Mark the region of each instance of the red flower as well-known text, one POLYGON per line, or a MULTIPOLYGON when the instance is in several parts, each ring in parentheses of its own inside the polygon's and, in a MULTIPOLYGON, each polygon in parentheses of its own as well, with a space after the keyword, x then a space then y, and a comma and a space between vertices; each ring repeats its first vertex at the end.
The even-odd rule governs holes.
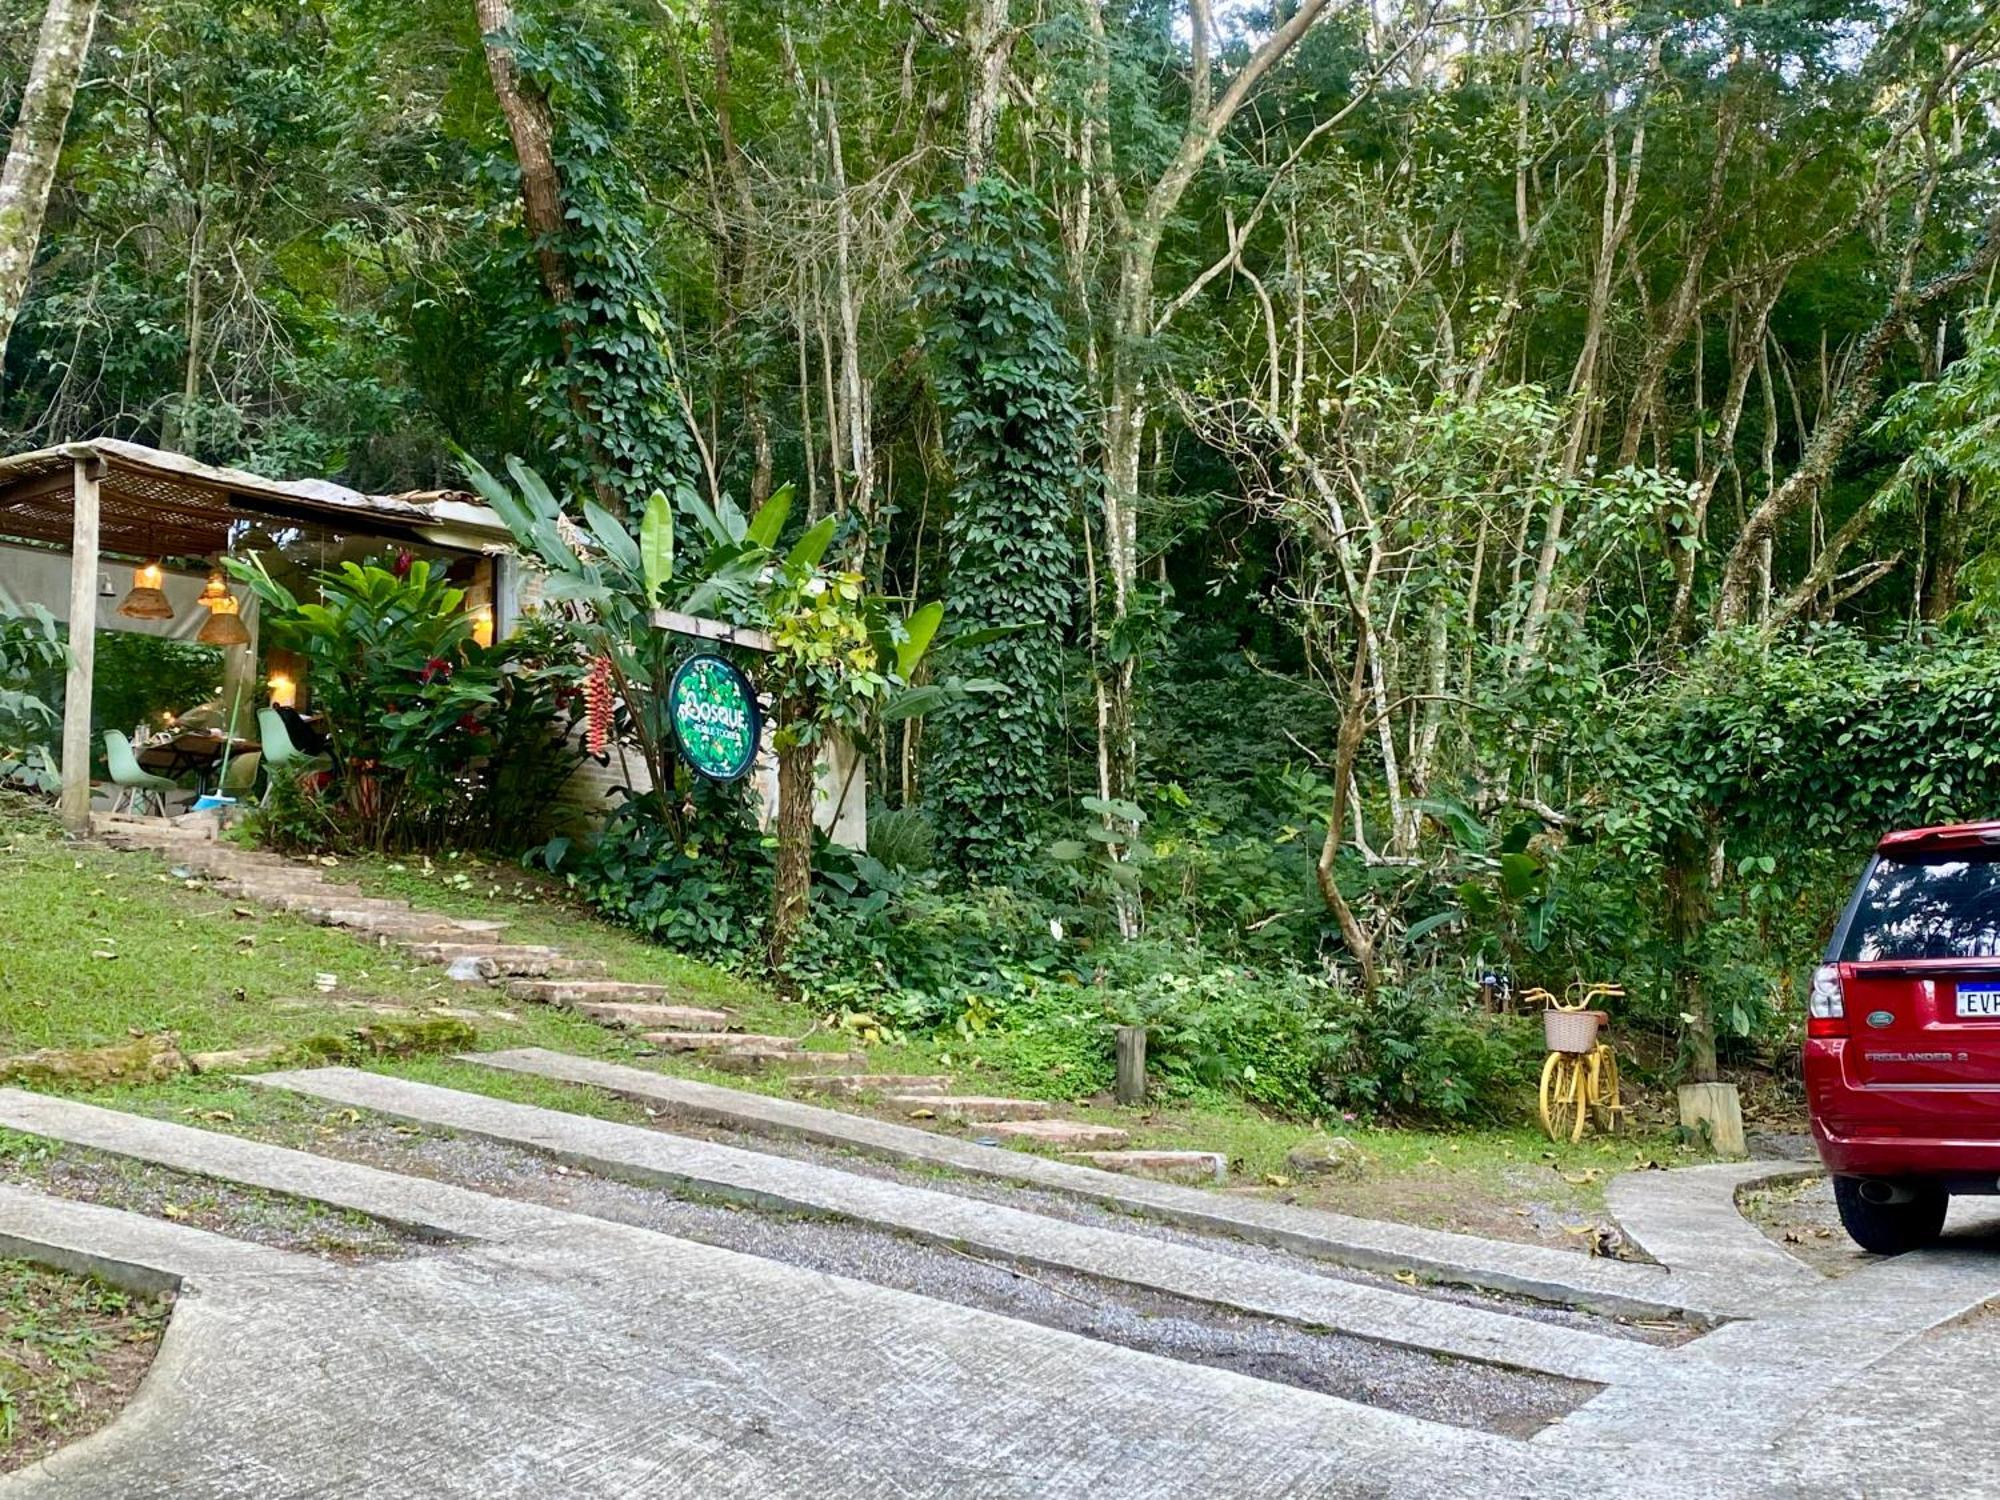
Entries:
POLYGON ((586 748, 591 756, 605 755, 610 741, 613 715, 611 662, 607 656, 592 657, 585 683, 588 717, 586 748))
POLYGON ((393 561, 391 570, 397 579, 405 579, 409 574, 413 565, 414 559, 412 552, 406 548, 400 550, 393 561))
POLYGON ((418 674, 418 682, 428 684, 435 678, 441 678, 448 681, 453 670, 451 662, 444 658, 435 657, 428 660, 425 666, 418 674))

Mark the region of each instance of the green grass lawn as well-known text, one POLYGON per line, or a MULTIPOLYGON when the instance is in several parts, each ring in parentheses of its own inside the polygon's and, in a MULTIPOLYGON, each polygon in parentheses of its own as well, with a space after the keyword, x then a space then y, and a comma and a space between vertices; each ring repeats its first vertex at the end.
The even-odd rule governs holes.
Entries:
MULTIPOLYGON (((340 1007, 339 1001, 378 1001, 413 1006, 498 1002, 502 996, 448 980, 437 967, 408 963, 396 952, 350 934, 219 895, 152 855, 64 843, 46 818, 14 812, 0 817, 0 1053, 116 1045, 136 1035, 172 1032, 186 1052, 239 1048, 352 1030, 372 1017, 340 1007), (320 975, 335 976, 332 992, 317 987, 320 975)), ((487 1046, 535 1045, 600 1052, 621 1050, 620 1039, 588 1021, 546 1007, 516 1006, 517 1023, 493 1023, 481 1032, 487 1046)))
MULTIPOLYGON (((558 1009, 510 1002, 496 991, 460 984, 355 935, 221 896, 152 855, 65 843, 45 816, 16 809, 0 815, 0 1053, 119 1044, 137 1034, 175 1033, 184 1052, 244 1047, 351 1031, 372 1017, 337 1005, 340 999, 505 1008, 518 1019, 481 1024, 478 1049, 535 1046, 620 1060, 749 1090, 785 1093, 784 1073, 722 1074, 689 1057, 650 1058, 634 1040, 558 1009), (337 980, 329 995, 314 982, 327 973, 337 980)), ((1620 1169, 1696 1159, 1666 1133, 1551 1146, 1526 1116, 1516 1128, 1449 1132, 1376 1128, 1363 1121, 1285 1121, 1218 1094, 1124 1110, 1102 1098, 1064 1101, 1065 1116, 1120 1125, 1140 1148, 1220 1150, 1231 1159, 1233 1188, 1369 1215, 1557 1243, 1585 1236, 1603 1217, 1603 1183, 1620 1169), (1365 1154, 1360 1172, 1311 1180, 1286 1166, 1288 1150, 1331 1129, 1352 1136, 1365 1154)), ((739 976, 671 953, 575 908, 551 882, 509 866, 467 858, 433 860, 341 859, 328 875, 450 915, 505 919, 505 937, 604 961, 615 978, 669 985, 679 1001, 730 1008, 743 1029, 806 1037, 808 1048, 844 1052, 861 1044, 739 976)), ((87 1096, 109 1104, 305 1144, 324 1109, 221 1076, 182 1076, 167 1081, 87 1089, 87 1096)), ((952 1037, 877 1044, 861 1067, 870 1072, 949 1073, 958 1092, 1060 1094, 1045 1080, 1023 1079, 1000 1064, 1004 1047, 952 1037)), ((621 1120, 644 1121, 643 1109, 598 1093, 432 1056, 378 1060, 369 1066, 432 1082, 621 1120)), ((867 1099, 845 1106, 899 1119, 894 1108, 867 1099)))

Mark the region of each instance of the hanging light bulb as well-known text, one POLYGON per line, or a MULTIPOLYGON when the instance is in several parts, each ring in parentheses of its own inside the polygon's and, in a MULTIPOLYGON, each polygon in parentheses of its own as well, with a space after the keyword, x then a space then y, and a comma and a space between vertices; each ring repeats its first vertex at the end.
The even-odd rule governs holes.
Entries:
POLYGON ((470 611, 472 626, 472 639, 480 648, 488 648, 492 646, 495 638, 495 622, 493 609, 486 605, 481 605, 470 611))
POLYGON ((273 707, 290 708, 296 706, 297 694, 297 686, 294 678, 283 672, 272 672, 268 679, 269 699, 273 707))
POLYGON ((168 620, 174 618, 174 611, 163 589, 164 573, 159 558, 149 558, 134 570, 132 587, 117 606, 117 613, 128 618, 151 620, 168 620))
POLYGON ((199 644, 224 647, 243 645, 249 643, 250 637, 240 618, 240 605, 225 584, 220 572, 212 573, 199 599, 211 610, 210 619, 202 625, 195 638, 199 644))

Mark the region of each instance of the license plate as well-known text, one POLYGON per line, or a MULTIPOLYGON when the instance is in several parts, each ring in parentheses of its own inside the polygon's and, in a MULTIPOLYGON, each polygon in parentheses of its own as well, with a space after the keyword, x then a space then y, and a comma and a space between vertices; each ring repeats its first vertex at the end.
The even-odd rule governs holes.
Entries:
POLYGON ((1962 985, 1957 986, 1956 1013, 1959 1018, 2000 1018, 2000 984, 1962 985))

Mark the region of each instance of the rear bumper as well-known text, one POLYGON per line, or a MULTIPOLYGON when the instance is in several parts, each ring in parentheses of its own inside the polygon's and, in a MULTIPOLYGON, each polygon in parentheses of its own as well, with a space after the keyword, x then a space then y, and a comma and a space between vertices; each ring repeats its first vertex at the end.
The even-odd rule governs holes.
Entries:
POLYGON ((1818 1119, 1813 1120, 1813 1135, 1821 1160, 1829 1172, 1845 1176, 1892 1177, 1922 1177, 1950 1179, 1956 1191, 2000 1192, 2000 1142, 1930 1137, 1887 1136, 1876 1134, 1833 1135, 1818 1119))
POLYGON ((1959 1192, 1994 1192, 2000 1185, 2000 1093, 1985 1089, 1860 1087, 1850 1083, 1845 1076, 1843 1053, 1846 1039, 1810 1039, 1805 1046, 1804 1071, 1813 1138, 1823 1164, 1836 1175, 1943 1178, 1959 1192))

